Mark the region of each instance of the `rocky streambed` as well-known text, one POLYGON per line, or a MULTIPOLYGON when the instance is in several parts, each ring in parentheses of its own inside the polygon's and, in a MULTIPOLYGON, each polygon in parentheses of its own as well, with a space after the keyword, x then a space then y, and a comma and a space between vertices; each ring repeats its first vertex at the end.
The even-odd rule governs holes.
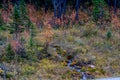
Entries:
MULTIPOLYGON (((94 79, 95 78, 94 75, 91 74, 85 71, 83 71, 82 67, 84 66, 82 65, 78 63, 80 62, 76 62, 72 59, 69 59, 67 62, 67 67, 71 69, 71 70, 75 70, 75 71, 80 73, 82 75, 82 79, 85 80, 90 79, 94 79)), ((86 66, 90 66, 88 67, 94 68, 95 66, 91 64, 91 66, 89 63, 88 65, 84 65, 86 66)))
MULTIPOLYGON (((93 70, 94 72, 95 68, 95 65, 94 65, 89 62, 84 63, 86 62, 78 62, 73 59, 72 56, 67 56, 67 59, 64 63, 68 68, 74 71, 75 71, 81 75, 81 77, 80 77, 82 80, 95 79, 95 75, 94 75, 90 72, 85 70, 88 70, 84 68, 88 68, 92 71, 93 70)), ((61 58, 63 57, 59 55, 59 58, 61 58)))

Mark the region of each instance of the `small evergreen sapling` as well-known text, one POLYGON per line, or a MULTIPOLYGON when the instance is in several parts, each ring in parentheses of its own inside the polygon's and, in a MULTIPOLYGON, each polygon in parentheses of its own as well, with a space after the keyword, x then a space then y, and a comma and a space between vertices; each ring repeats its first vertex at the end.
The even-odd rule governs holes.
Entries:
POLYGON ((106 36, 108 41, 112 36, 112 33, 111 29, 109 31, 108 29, 106 36))
POLYGON ((5 60, 8 61, 14 60, 15 56, 15 54, 12 48, 11 44, 8 44, 7 49, 6 47, 6 51, 5 60))

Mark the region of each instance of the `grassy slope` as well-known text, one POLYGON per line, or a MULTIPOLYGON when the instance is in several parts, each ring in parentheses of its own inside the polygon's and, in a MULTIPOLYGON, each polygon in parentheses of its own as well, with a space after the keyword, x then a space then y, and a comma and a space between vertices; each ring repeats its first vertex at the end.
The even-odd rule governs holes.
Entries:
MULTIPOLYGON (((43 79, 63 80, 71 80, 75 79, 76 80, 80 78, 81 76, 82 75, 70 69, 66 66, 66 57, 67 55, 71 55, 73 56, 75 61, 78 62, 84 62, 93 61, 93 63, 92 63, 95 67, 95 71, 94 71, 90 69, 86 66, 82 66, 82 70, 84 70, 91 74, 95 75, 95 77, 107 77, 120 76, 120 60, 119 62, 120 54, 120 31, 112 29, 112 36, 108 41, 106 35, 108 31, 110 28, 111 27, 107 26, 108 29, 104 30, 98 29, 94 22, 88 20, 82 25, 77 24, 69 26, 68 27, 74 26, 72 28, 66 29, 60 29, 56 30, 52 29, 53 35, 51 40, 50 41, 50 45, 48 49, 48 51, 51 55, 52 53, 52 57, 41 60, 39 63, 30 63, 32 62, 22 63, 22 64, 21 68, 23 69, 21 73, 20 74, 20 79, 23 80, 22 78, 26 78, 29 80, 36 80, 41 77, 43 79), (53 47, 50 47, 54 45, 56 45, 60 47, 60 50, 56 51, 53 47), (58 54, 59 54, 64 58, 61 60, 59 59, 58 54)), ((43 45, 46 39, 43 35, 44 31, 42 30, 40 32, 39 30, 35 39, 40 45, 43 45)), ((41 13, 39 13, 33 12, 37 14, 35 14, 31 13, 31 18, 33 18, 33 23, 36 15, 41 13)), ((82 18, 82 16, 85 14, 80 13, 81 20, 81 22, 83 18, 83 22, 87 18, 86 16, 82 18)), ((10 37, 8 33, 7 32, 3 32, 4 36, 8 38, 10 37)), ((42 15, 39 19, 44 19, 43 13, 42 15)), ((1 47, 0 49, 4 49, 4 47, 1 47)), ((43 21, 44 23, 44 20, 40 20, 43 21)), ((49 16, 48 14, 47 18, 49 16)), ((73 17, 75 16, 70 16, 73 17)))
MULTIPOLYGON (((65 30, 60 29, 58 30, 53 30, 54 35, 53 36, 53 40, 51 41, 51 45, 55 45, 60 46, 61 50, 68 52, 66 54, 62 53, 64 52, 58 53, 64 57, 69 54, 74 56, 74 60, 78 62, 84 61, 83 62, 93 61, 93 63, 95 66, 95 71, 90 70, 88 67, 82 67, 83 70, 83 68, 89 73, 95 75, 95 77, 108 77, 119 76, 120 74, 119 69, 120 69, 119 65, 120 66, 119 58, 120 56, 120 44, 119 39, 120 41, 119 32, 120 34, 119 30, 117 31, 112 30, 112 36, 108 41, 106 34, 107 34, 107 30, 95 30, 93 26, 90 30, 90 28, 85 27, 85 25, 83 26, 79 26, 79 28, 74 27, 74 28, 69 29, 65 30), (85 35, 89 30, 89 35, 85 35), (96 33, 91 33, 91 32, 95 32, 96 33)), ((44 76, 52 78, 54 80, 63 80, 65 77, 65 80, 69 79, 67 80, 73 79, 72 76, 74 73, 77 80, 81 75, 76 72, 77 73, 75 73, 65 66, 63 66, 61 65, 66 63, 63 62, 67 59, 64 59, 62 64, 56 59, 52 61, 53 60, 44 59, 46 60, 42 60, 40 64, 41 66, 37 73, 39 73, 44 79, 44 76), (65 72, 68 71, 67 70, 71 72, 69 73, 65 72), (42 68, 46 70, 41 70, 42 68)), ((50 47, 49 52, 53 55, 58 54, 57 51, 53 51, 53 49, 54 48, 50 47)), ((39 41, 41 42, 40 39, 39 41)), ((39 35, 38 37, 40 37, 39 35)), ((56 56, 55 58, 57 58, 56 56)))

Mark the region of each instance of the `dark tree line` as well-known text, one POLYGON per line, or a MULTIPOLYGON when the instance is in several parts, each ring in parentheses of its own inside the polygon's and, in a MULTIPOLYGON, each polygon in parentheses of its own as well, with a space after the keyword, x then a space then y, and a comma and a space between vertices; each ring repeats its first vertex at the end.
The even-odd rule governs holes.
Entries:
MULTIPOLYGON (((72 6, 74 10, 75 8, 76 12, 76 17, 75 18, 77 21, 78 17, 78 11, 81 4, 84 8, 84 3, 88 2, 90 6, 91 4, 92 6, 92 1, 96 1, 94 0, 25 0, 25 2, 31 4, 35 5, 36 9, 38 10, 42 7, 44 7, 45 11, 46 14, 48 10, 49 9, 53 9, 54 11, 54 16, 58 18, 59 18, 63 15, 64 15, 66 11, 66 7, 68 6, 72 6)), ((119 7, 120 7, 120 1, 118 0, 104 0, 108 5, 110 9, 111 6, 114 7, 114 13, 116 13, 116 8, 119 7)), ((19 5, 20 4, 20 0, 0 0, 1 7, 2 5, 6 5, 9 3, 7 2, 12 2, 14 4, 19 5)))
MULTIPOLYGON (((52 3, 53 0, 25 0, 26 3, 34 4, 34 5, 39 7, 47 5, 46 4, 46 2, 49 7, 53 4, 52 3)), ((105 0, 109 5, 110 6, 114 6, 115 1, 116 2, 116 6, 119 7, 120 7, 120 1, 118 0, 105 0)), ((20 0, 4 0, 0 0, 0 4, 9 2, 10 1, 10 2, 19 4, 20 0)), ((75 5, 76 0, 66 0, 67 4, 67 5, 71 5, 71 4, 75 5)), ((83 4, 86 2, 92 3, 91 2, 93 1, 91 0, 81 0, 82 5, 83 4)), ((56 1, 58 0, 55 0, 56 1)), ((63 0, 61 0, 61 1, 62 1, 63 0)), ((78 1, 79 1, 80 0, 78 0, 78 1)))

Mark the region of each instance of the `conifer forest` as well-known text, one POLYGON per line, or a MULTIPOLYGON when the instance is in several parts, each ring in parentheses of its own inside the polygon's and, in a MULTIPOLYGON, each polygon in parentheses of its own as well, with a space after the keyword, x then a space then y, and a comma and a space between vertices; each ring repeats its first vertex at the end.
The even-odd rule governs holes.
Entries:
POLYGON ((119 62, 120 56, 120 0, 0 0, 0 80, 120 80, 120 60, 119 62))

